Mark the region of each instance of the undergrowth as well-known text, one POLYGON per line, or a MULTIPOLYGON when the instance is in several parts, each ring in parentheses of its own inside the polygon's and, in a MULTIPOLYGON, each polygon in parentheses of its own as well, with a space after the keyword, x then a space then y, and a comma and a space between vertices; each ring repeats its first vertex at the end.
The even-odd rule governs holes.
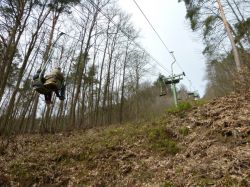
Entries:
POLYGON ((198 107, 202 106, 207 103, 205 100, 201 99, 199 100, 195 100, 190 102, 186 101, 179 102, 177 106, 178 107, 174 106, 173 106, 167 109, 166 112, 170 114, 174 114, 177 115, 182 118, 183 117, 185 117, 184 113, 194 107, 198 107))
POLYGON ((168 109, 167 110, 168 113, 173 113, 174 114, 179 113, 183 111, 185 111, 191 108, 192 107, 191 103, 187 102, 181 102, 176 106, 178 107, 173 106, 168 109))
POLYGON ((149 144, 152 149, 158 151, 169 154, 174 155, 179 152, 180 149, 177 143, 166 129, 165 127, 154 127, 156 128, 149 129, 148 134, 149 144))
MULTIPOLYGON (((176 141, 174 132, 167 128, 165 123, 155 122, 153 123, 143 123, 125 124, 122 126, 115 126, 104 129, 98 129, 95 131, 91 131, 84 133, 84 137, 81 133, 67 137, 63 137, 54 135, 54 139, 52 139, 48 136, 43 137, 43 140, 39 146, 35 147, 28 147, 33 144, 27 144, 25 149, 32 151, 32 155, 26 154, 25 152, 19 155, 17 159, 12 161, 9 164, 9 171, 12 176, 16 176, 16 180, 20 181, 22 185, 26 185, 25 181, 29 181, 33 183, 40 181, 43 183, 53 183, 55 179, 53 175, 51 177, 50 182, 46 182, 45 177, 46 179, 47 174, 54 173, 58 170, 63 171, 57 174, 60 175, 67 171, 67 168, 81 167, 81 173, 88 173, 92 170, 100 169, 100 162, 105 162, 111 164, 109 166, 112 171, 117 172, 118 177, 122 171, 118 167, 121 162, 113 161, 112 157, 120 157, 121 154, 129 162, 137 155, 127 152, 127 149, 139 150, 142 149, 153 154, 161 154, 174 155, 179 152, 180 148, 176 141), (43 155, 41 160, 38 158, 43 155), (37 155, 37 157, 31 156, 33 155, 37 155)), ((134 172, 134 176, 138 175, 143 181, 152 178, 153 173, 145 167, 145 173, 140 173, 134 172)), ((88 184, 90 182, 87 175, 86 177, 81 177, 81 182, 88 184)), ((34 141, 30 139, 25 142, 31 142, 34 141)), ((144 167, 142 162, 140 168, 144 167)), ((37 136, 37 140, 41 139, 37 136)))

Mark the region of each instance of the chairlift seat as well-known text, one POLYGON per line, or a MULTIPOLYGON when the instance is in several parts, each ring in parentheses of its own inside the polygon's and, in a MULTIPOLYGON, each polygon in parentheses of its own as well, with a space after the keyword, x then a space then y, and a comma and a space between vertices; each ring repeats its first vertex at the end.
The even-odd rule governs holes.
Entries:
POLYGON ((165 84, 172 84, 172 80, 167 80, 166 79, 165 84))
POLYGON ((40 79, 36 79, 38 80, 33 80, 32 86, 34 89, 36 91, 41 94, 47 94, 51 92, 50 90, 46 88, 40 79))
POLYGON ((167 93, 162 93, 161 92, 160 97, 163 96, 167 95, 167 93))
POLYGON ((180 79, 175 79, 171 82, 175 84, 176 84, 180 82, 180 79))
POLYGON ((174 79, 172 80, 167 80, 166 79, 165 84, 176 84, 180 82, 180 79, 174 79))

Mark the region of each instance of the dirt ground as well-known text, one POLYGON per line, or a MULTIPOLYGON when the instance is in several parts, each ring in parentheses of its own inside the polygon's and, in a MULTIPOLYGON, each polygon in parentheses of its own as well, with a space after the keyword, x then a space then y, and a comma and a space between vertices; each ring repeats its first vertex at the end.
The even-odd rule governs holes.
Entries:
MULTIPOLYGON (((98 187, 115 186, 119 187, 144 186, 160 187, 213 186, 239 186, 246 187, 250 186, 250 93, 240 95, 235 94, 213 100, 201 106, 195 106, 188 110, 174 113, 168 112, 162 117, 152 122, 145 122, 106 127, 82 131, 49 135, 22 135, 11 137, 8 147, 0 149, 0 186, 91 186, 98 187)), ((6 142, 2 138, 0 142, 6 142)))

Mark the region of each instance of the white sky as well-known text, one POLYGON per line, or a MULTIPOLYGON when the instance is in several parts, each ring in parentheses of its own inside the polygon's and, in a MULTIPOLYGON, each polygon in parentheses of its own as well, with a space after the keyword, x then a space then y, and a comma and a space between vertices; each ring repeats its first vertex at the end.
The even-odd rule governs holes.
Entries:
MULTIPOLYGON (((206 83, 204 80, 205 72, 205 59, 202 54, 203 47, 202 43, 202 39, 198 37, 198 33, 193 33, 190 28, 187 20, 185 20, 185 16, 186 12, 184 3, 178 3, 178 0, 136 0, 137 2, 165 43, 171 52, 173 50, 178 63, 188 76, 180 82, 186 85, 189 90, 190 84, 187 79, 191 80, 193 89, 198 90, 199 94, 203 96, 206 83)), ((145 49, 166 68, 171 72, 171 64, 173 59, 156 35, 133 1, 134 0, 119 0, 119 4, 123 10, 132 15, 131 19, 134 24, 141 32, 142 37, 140 41, 145 49)), ((170 75, 158 65, 154 65, 157 66, 152 74, 157 74, 160 72, 166 76, 170 75)), ((182 71, 176 63, 174 66, 174 73, 177 74, 181 73, 182 71)), ((152 78, 156 80, 156 77, 152 78)))

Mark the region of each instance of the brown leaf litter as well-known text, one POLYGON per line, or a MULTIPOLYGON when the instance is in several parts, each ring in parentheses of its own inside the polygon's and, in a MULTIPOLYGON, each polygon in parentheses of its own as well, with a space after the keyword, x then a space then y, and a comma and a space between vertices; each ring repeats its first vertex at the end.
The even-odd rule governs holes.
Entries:
POLYGON ((250 186, 250 148, 249 144, 250 136, 250 93, 240 95, 236 94, 216 99, 200 107, 194 107, 181 116, 169 114, 157 122, 145 124, 132 124, 93 129, 83 132, 72 132, 68 137, 64 134, 46 135, 21 135, 12 137, 9 147, 0 154, 0 186, 91 186, 96 187, 115 186, 119 187, 126 186, 166 186, 180 187, 207 186, 240 186, 244 187, 250 186), (172 142, 176 142, 179 149, 174 154, 170 154, 164 150, 168 145, 173 151, 172 142), (180 129, 186 129, 187 134, 181 133, 180 129), (166 141, 160 141, 163 136, 167 137, 166 141), (157 130, 163 127, 164 131, 157 130))

